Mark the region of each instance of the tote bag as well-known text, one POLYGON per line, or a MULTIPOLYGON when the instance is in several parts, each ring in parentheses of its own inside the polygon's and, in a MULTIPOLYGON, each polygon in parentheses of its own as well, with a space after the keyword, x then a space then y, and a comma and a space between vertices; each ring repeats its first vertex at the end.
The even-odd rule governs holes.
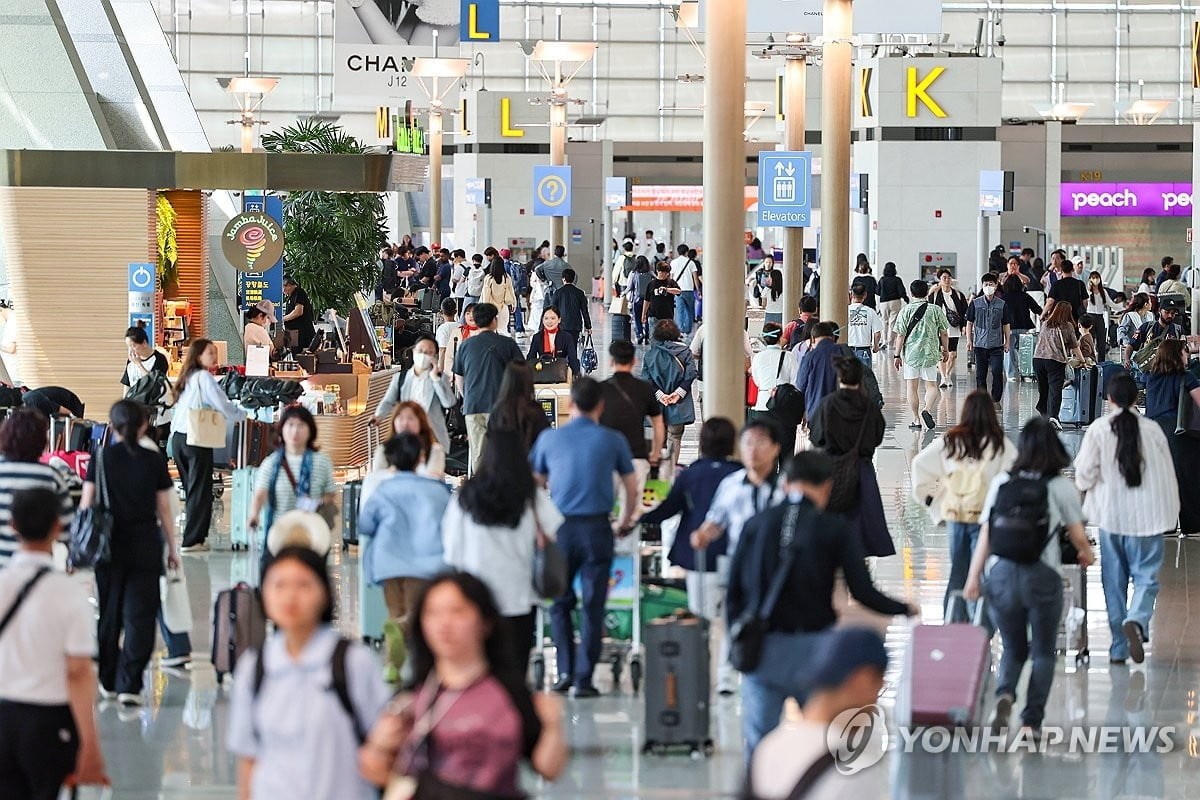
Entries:
POLYGON ((189 446, 216 449, 224 447, 226 442, 226 421, 224 415, 214 409, 202 407, 188 410, 188 430, 186 442, 189 446))
POLYGON ((163 624, 173 634, 191 633, 193 625, 193 619, 189 601, 187 583, 182 569, 169 571, 160 578, 160 586, 163 624))

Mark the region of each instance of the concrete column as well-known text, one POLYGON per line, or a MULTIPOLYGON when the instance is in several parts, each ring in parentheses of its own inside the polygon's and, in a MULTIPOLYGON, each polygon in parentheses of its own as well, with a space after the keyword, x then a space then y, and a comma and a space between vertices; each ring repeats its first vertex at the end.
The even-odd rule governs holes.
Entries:
MULTIPOLYGON (((1200 238, 1197 234, 1200 230, 1200 210, 1194 202, 1191 224, 1192 228, 1192 241, 1190 245, 1191 256, 1190 263, 1192 270, 1191 294, 1192 298, 1191 318, 1192 322, 1191 333, 1200 332, 1200 291, 1196 284, 1196 276, 1200 274, 1200 238)), ((1193 141, 1192 174, 1193 187, 1200 187, 1200 124, 1195 123, 1195 117, 1193 113, 1193 141)), ((1200 103, 1197 99, 1200 93, 1193 90, 1193 103, 1195 108, 1200 108, 1200 103)), ((1196 19, 1200 22, 1200 14, 1196 19)))
POLYGON ((822 227, 821 250, 821 319, 833 321, 843 328, 847 323, 850 258, 849 179, 851 167, 851 149, 853 64, 852 31, 853 0, 824 0, 824 41, 822 103, 822 175, 821 211, 822 227))
MULTIPOLYGON (((566 166, 567 120, 567 109, 565 104, 556 101, 551 104, 550 115, 551 166, 566 166)), ((552 220, 550 241, 552 249, 560 245, 566 246, 565 226, 567 217, 555 216, 552 220)))
MULTIPOLYGON (((785 63, 784 83, 786 94, 785 127, 784 142, 787 151, 801 151, 805 149, 806 117, 806 59, 802 56, 787 59, 785 63)), ((804 228, 784 228, 784 261, 783 265, 784 285, 784 314, 785 320, 798 313, 798 305, 804 289, 803 273, 804 261, 804 228)))
POLYGON ((430 188, 429 200, 430 204, 430 244, 442 243, 442 182, 443 160, 443 114, 439 111, 432 111, 429 118, 430 164, 429 174, 430 188))
POLYGON ((705 4, 705 45, 706 63, 703 170, 704 199, 703 226, 705 276, 704 343, 705 375, 704 414, 706 418, 725 417, 740 425, 745 419, 744 352, 742 332, 745 318, 744 221, 745 152, 743 143, 746 67, 747 0, 724 0, 705 4))

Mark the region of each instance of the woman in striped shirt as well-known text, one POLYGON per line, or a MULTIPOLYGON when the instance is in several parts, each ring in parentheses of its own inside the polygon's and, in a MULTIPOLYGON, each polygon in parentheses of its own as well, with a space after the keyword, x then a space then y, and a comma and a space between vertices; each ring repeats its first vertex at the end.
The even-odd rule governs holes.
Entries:
POLYGON ((11 504, 14 493, 21 490, 41 488, 53 491, 59 500, 62 530, 66 531, 69 527, 74 508, 66 478, 53 468, 37 462, 45 450, 48 437, 49 421, 39 410, 27 407, 15 410, 0 428, 0 566, 6 565, 18 547, 11 523, 11 504))

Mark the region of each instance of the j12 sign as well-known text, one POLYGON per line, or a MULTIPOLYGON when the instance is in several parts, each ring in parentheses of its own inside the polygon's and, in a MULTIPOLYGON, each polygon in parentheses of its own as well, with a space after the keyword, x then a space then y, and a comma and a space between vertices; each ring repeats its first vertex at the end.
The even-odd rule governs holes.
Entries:
POLYGON ((1060 210, 1061 217, 1101 217, 1124 216, 1159 217, 1191 217, 1193 201, 1192 183, 1062 183, 1061 187, 1060 210))

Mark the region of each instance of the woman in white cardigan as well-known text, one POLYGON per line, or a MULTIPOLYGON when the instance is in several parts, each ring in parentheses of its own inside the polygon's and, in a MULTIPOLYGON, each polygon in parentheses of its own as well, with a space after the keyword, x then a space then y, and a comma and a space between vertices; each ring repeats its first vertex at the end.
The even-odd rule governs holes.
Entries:
POLYGON ((1112 639, 1109 662, 1122 665, 1130 657, 1139 664, 1144 660, 1144 644, 1149 640, 1150 624, 1159 587, 1158 573, 1164 558, 1163 534, 1175 530, 1180 508, 1180 494, 1169 446, 1160 424, 1143 416, 1133 407, 1139 394, 1133 378, 1123 371, 1108 378, 1107 394, 1114 411, 1088 427, 1075 462, 1077 488, 1085 494, 1084 510, 1087 519, 1100 527, 1101 576, 1112 639), (1129 584, 1133 584, 1132 601, 1127 603, 1129 584))
POLYGON ((987 392, 978 390, 966 396, 959 424, 936 439, 914 459, 912 467, 913 496, 926 506, 935 522, 945 520, 950 543, 951 568, 944 598, 944 610, 949 613, 948 602, 952 594, 964 589, 981 524, 980 516, 992 479, 1009 469, 1017 454, 1015 446, 1005 437, 996 414, 994 403, 987 392))
POLYGON ((510 315, 510 309, 517 303, 512 280, 505 269, 503 259, 494 258, 485 277, 479 302, 493 304, 498 310, 497 319, 498 323, 496 330, 503 335, 509 335, 508 326, 510 315))
POLYGON ((473 574, 489 586, 494 595, 500 612, 508 621, 515 660, 525 674, 535 633, 535 606, 541 601, 533 587, 533 558, 540 541, 554 541, 563 518, 546 491, 536 485, 523 443, 513 431, 496 431, 489 434, 480 466, 448 506, 442 524, 444 558, 448 566, 473 574))

